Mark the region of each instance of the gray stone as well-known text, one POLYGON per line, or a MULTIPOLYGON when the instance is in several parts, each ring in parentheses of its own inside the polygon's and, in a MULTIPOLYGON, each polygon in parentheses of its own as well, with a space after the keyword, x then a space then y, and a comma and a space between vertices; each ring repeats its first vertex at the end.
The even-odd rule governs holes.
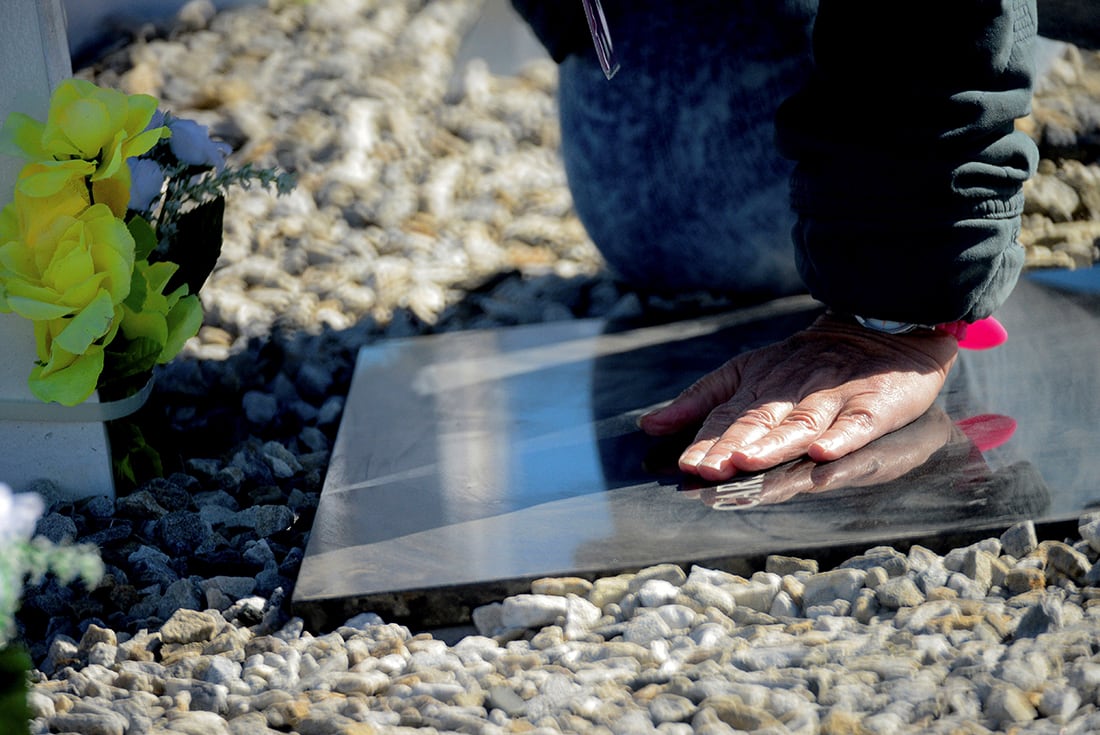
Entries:
POLYGON ((187 643, 210 640, 224 623, 219 617, 211 613, 184 609, 179 609, 164 624, 161 629, 161 639, 166 643, 187 643))
POLYGON ((212 527, 202 519, 199 513, 181 510, 168 513, 162 517, 156 522, 155 531, 165 550, 172 554, 181 555, 191 552, 200 547, 212 533, 212 527))
POLYGON ((970 548, 963 561, 961 572, 974 581, 975 585, 981 590, 983 595, 987 592, 992 583, 993 575, 993 562, 995 557, 988 552, 975 548, 970 548))
POLYGON ((486 708, 493 708, 501 710, 510 717, 520 717, 524 715, 526 710, 526 702, 510 687, 497 685, 489 688, 486 704, 486 708))
POLYGON ((1040 601, 1031 605, 1020 619, 1014 634, 1016 639, 1030 638, 1059 629, 1063 626, 1064 620, 1063 604, 1059 598, 1053 595, 1045 595, 1040 601))
POLYGON ((302 466, 295 455, 279 442, 269 441, 262 446, 261 450, 265 458, 271 466, 272 471, 277 478, 287 479, 293 476, 302 470, 302 466))
POLYGON ((87 652, 87 661, 89 665, 96 665, 106 667, 110 667, 114 665, 116 661, 118 653, 118 646, 104 642, 96 642, 87 652))
POLYGON ((306 426, 299 432, 298 439, 299 443, 311 452, 327 452, 330 448, 329 442, 327 437, 321 430, 314 426, 306 426))
POLYGON ((722 588, 732 596, 737 606, 744 607, 763 612, 770 610, 778 590, 776 586, 757 581, 750 581, 743 584, 734 584, 728 585, 722 588))
POLYGON ((203 581, 200 586, 204 594, 208 594, 211 589, 215 589, 234 601, 250 596, 256 587, 256 579, 252 577, 213 576, 203 581))
POLYGON ((1034 720, 1038 715, 1037 711, 1028 700, 1026 694, 1016 687, 1010 684, 996 684, 988 695, 984 708, 987 715, 995 721, 1002 725, 1027 722, 1034 720))
POLYGON ((227 492, 235 492, 241 485, 245 477, 245 473, 242 468, 235 466, 221 468, 215 476, 214 481, 215 486, 227 492))
POLYGON ((126 559, 136 573, 137 579, 143 584, 155 584, 162 587, 166 587, 174 582, 179 578, 175 571, 169 567, 170 557, 155 547, 146 545, 142 545, 126 559))
POLYGON ((159 618, 166 619, 173 615, 177 610, 184 609, 194 610, 202 607, 202 600, 192 578, 181 578, 170 584, 156 603, 156 611, 159 618))
POLYGON ((88 499, 84 507, 85 511, 92 517, 100 519, 108 519, 114 517, 116 510, 114 500, 106 496, 100 495, 88 499))
POLYGON ((697 616, 694 610, 686 606, 677 604, 669 604, 653 609, 653 612, 661 617, 671 629, 675 630, 688 628, 692 626, 697 616))
POLYGON ((1092 565, 1084 554, 1065 543, 1056 541, 1047 541, 1042 544, 1046 547, 1048 567, 1057 571, 1074 581, 1082 581, 1088 573, 1092 565))
POLYGON ((88 625, 79 643, 79 649, 81 653, 87 653, 95 645, 99 643, 103 643, 114 646, 118 644, 117 634, 112 630, 92 623, 88 625))
POLYGON ((294 512, 285 506, 279 505, 260 505, 244 509, 238 513, 233 521, 233 525, 253 529, 261 538, 273 535, 290 527, 294 521, 294 512))
POLYGON ((654 725, 673 722, 685 722, 693 716, 697 709, 696 705, 688 698, 673 694, 664 693, 656 696, 649 702, 648 709, 654 725))
POLYGON ((40 519, 35 530, 36 535, 40 535, 55 543, 75 540, 77 536, 77 528, 75 522, 69 517, 56 512, 47 514, 40 519))
POLYGON ((1067 668, 1067 678, 1070 684, 1077 690, 1084 691, 1086 695, 1090 695, 1100 689, 1100 663, 1092 661, 1076 661, 1067 668))
POLYGON ((210 663, 203 674, 203 680, 212 684, 228 686, 240 680, 242 668, 241 663, 223 655, 207 657, 210 663))
POLYGON ((266 567, 276 563, 276 558, 267 540, 263 538, 254 541, 250 541, 245 547, 243 558, 248 562, 258 567, 266 567))
POLYGON ((1081 516, 1078 521, 1078 532, 1084 542, 1086 542, 1093 551, 1100 551, 1100 513, 1092 512, 1081 516))
POLYGON ((1009 528, 1001 535, 1000 539, 1003 548, 1003 552, 1017 558, 1022 558, 1037 548, 1038 542, 1034 522, 1029 519, 1015 524, 1009 528))
POLYGON ((242 399, 242 408, 248 421, 255 425, 262 426, 272 423, 278 414, 278 401, 274 396, 264 392, 252 390, 245 393, 242 399))
POLYGON ((504 621, 503 617, 504 605, 497 602, 493 602, 488 604, 475 607, 470 616, 477 632, 484 636, 490 636, 497 632, 498 629, 504 627, 504 621))
POLYGON ((1080 206, 1081 202, 1079 196, 1073 187, 1054 176, 1040 174, 1036 174, 1029 183, 1028 208, 1033 211, 1041 211, 1056 222, 1071 222, 1074 218, 1074 214, 1080 206))
MULTIPOLYGON (((153 478, 143 487, 151 492, 158 505, 170 511, 188 510, 192 504, 192 496, 188 491, 172 480, 164 478, 153 478)), ((176 475, 176 477, 187 478, 187 475, 176 475)))
POLYGON ((665 620, 660 616, 648 610, 626 623, 622 635, 622 639, 627 642, 645 646, 657 640, 667 639, 671 634, 671 629, 665 620))
POLYGON ((320 407, 317 419, 318 426, 325 426, 337 423, 340 419, 344 409, 345 399, 341 396, 330 396, 320 407))
POLYGON ((1038 705, 1038 710, 1044 717, 1059 718, 1064 722, 1074 714, 1082 704, 1082 697, 1075 689, 1057 685, 1052 685, 1044 689, 1038 705))
POLYGON ((232 735, 228 722, 214 711, 187 711, 185 712, 173 712, 168 715, 168 722, 171 732, 183 735, 232 735))
POLYGON ((861 569, 847 568, 820 573, 807 578, 804 583, 803 600, 802 604, 805 609, 822 604, 829 604, 836 600, 843 600, 850 603, 854 600, 858 592, 862 588, 866 572, 861 569))
POLYGON ((637 593, 639 604, 644 607, 658 607, 673 602, 679 593, 679 587, 664 579, 652 579, 647 581, 638 589, 637 593))
POLYGON ((26 700, 29 712, 32 718, 50 718, 56 713, 56 709, 53 700, 46 694, 31 688, 27 693, 26 700))
POLYGON ((818 564, 817 560, 772 554, 768 556, 765 561, 765 571, 776 574, 783 575, 793 574, 797 572, 804 572, 812 574, 819 573, 818 564))
POLYGON ((152 493, 147 490, 139 490, 128 495, 120 497, 116 500, 117 513, 121 516, 140 520, 159 519, 169 512, 156 501, 152 493))
POLYGON ((889 573, 882 567, 876 566, 867 570, 867 575, 864 581, 864 586, 869 589, 876 590, 882 584, 890 578, 889 573))
POLYGON ((86 712, 69 712, 54 715, 49 721, 51 731, 65 733, 81 733, 81 735, 125 735, 129 724, 127 720, 122 715, 108 711, 86 712))
POLYGON ((628 592, 637 593, 640 588, 650 580, 662 580, 679 587, 685 583, 687 576, 680 566, 673 564, 660 564, 645 568, 639 571, 629 580, 628 592))
POLYGON ((779 618, 788 617, 797 617, 800 612, 800 607, 786 591, 781 590, 776 594, 768 611, 769 615, 779 618))
POLYGON ((887 608, 895 610, 904 607, 915 607, 925 601, 925 595, 909 577, 892 577, 879 586, 875 592, 875 596, 879 604, 887 608))
POLYGON ((501 624, 508 628, 536 628, 552 624, 560 618, 564 618, 568 611, 568 599, 553 595, 543 595, 521 594, 504 599, 501 611, 501 624))
POLYGON ((880 546, 869 549, 866 553, 851 558, 839 565, 838 569, 860 569, 865 571, 877 567, 882 567, 892 577, 905 574, 909 569, 909 561, 906 555, 890 547, 880 546))
POLYGON ((854 618, 861 623, 866 624, 870 623, 874 615, 878 613, 880 606, 876 592, 869 588, 863 588, 858 594, 855 601, 852 604, 851 613, 854 618))

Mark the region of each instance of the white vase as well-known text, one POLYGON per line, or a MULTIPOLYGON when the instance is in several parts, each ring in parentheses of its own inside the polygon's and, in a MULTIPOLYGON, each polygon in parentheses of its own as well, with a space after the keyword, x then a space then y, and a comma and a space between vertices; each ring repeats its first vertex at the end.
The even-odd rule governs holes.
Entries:
POLYGON ((32 395, 27 385, 27 377, 36 360, 33 323, 14 314, 0 314, 0 345, 4 350, 4 356, 0 361, 0 480, 17 492, 34 489, 48 496, 47 503, 60 499, 71 500, 92 496, 115 497, 110 449, 104 421, 123 417, 139 409, 148 397, 149 387, 133 397, 117 402, 101 403, 95 394, 85 403, 72 407, 43 403, 32 395))

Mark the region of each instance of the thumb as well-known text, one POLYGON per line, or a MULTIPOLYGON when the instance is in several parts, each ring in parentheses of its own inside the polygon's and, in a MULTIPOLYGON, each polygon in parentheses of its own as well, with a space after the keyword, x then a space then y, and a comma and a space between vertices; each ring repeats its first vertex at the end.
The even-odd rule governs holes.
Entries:
POLYGON ((655 409, 641 416, 638 421, 640 429, 651 435, 665 435, 675 433, 687 427, 702 423, 714 408, 728 401, 736 391, 740 381, 741 371, 737 358, 699 379, 666 405, 655 409))

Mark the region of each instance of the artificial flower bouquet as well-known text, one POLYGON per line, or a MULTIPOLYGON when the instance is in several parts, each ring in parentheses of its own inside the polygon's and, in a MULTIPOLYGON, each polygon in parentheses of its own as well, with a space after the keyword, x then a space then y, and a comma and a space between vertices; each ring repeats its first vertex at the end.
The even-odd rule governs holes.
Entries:
POLYGON ((202 325, 202 307, 197 295, 220 255, 225 191, 233 184, 248 186, 253 180, 286 192, 292 185, 291 176, 249 166, 233 169, 226 166, 227 145, 212 140, 202 125, 158 111, 156 98, 101 88, 85 80, 69 79, 55 89, 45 123, 20 113, 10 114, 0 135, 3 150, 28 160, 20 172, 12 201, 0 212, 0 312, 13 312, 34 322, 37 358, 27 378, 30 391, 42 401, 75 406, 97 390, 117 398, 141 388, 155 365, 172 359, 202 325))

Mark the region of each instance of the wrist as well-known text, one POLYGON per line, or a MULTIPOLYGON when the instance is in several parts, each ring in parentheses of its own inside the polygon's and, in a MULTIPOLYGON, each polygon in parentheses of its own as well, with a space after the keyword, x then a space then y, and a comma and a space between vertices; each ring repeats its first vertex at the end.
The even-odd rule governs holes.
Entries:
POLYGON ((1007 331, 995 318, 989 317, 973 322, 958 321, 932 325, 926 325, 852 315, 853 319, 864 328, 881 333, 895 335, 908 334, 924 330, 953 335, 962 347, 968 349, 988 349, 1004 343, 1007 338, 1007 331))

